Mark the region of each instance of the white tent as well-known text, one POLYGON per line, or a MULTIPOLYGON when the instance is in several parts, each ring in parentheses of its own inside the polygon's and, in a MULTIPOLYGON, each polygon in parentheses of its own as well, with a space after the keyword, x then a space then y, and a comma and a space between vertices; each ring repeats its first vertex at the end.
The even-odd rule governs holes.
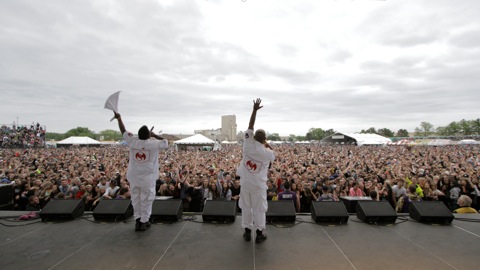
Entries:
POLYGON ((57 145, 100 145, 101 143, 89 137, 77 136, 72 136, 70 137, 65 139, 61 141, 57 142, 57 145))
POLYGON ((480 142, 472 139, 465 139, 460 141, 459 140, 459 144, 463 144, 461 145, 468 144, 480 144, 480 142))
POLYGON ((191 136, 174 142, 174 146, 175 145, 177 149, 186 149, 187 146, 202 146, 217 147, 217 143, 201 134, 198 134, 191 136))
POLYGON ((369 133, 365 134, 359 133, 336 133, 332 135, 325 138, 320 142, 324 143, 345 144, 355 144, 359 146, 364 145, 386 145, 387 143, 391 143, 391 139, 385 137, 377 134, 369 133))
POLYGON ((447 139, 434 139, 427 143, 427 145, 433 146, 437 146, 452 145, 456 143, 451 140, 447 139))

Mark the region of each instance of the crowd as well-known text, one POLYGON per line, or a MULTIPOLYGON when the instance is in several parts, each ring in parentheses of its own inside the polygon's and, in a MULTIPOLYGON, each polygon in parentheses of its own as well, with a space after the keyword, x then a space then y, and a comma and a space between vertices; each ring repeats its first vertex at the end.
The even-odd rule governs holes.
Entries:
MULTIPOLYGON (((386 200, 399 212, 408 212, 408 202, 415 200, 440 200, 453 211, 463 212, 462 208, 469 207, 478 210, 480 205, 477 199, 480 195, 479 190, 480 145, 465 145, 434 147, 430 146, 385 146, 330 146, 307 144, 284 144, 274 146, 276 158, 270 167, 267 194, 268 200, 293 199, 298 212, 309 212, 313 201, 339 200, 341 196, 368 196, 375 200, 386 200)), ((129 184, 126 174, 129 152, 125 146, 105 146, 93 148, 76 147, 59 149, 36 148, 20 149, 0 149, 0 181, 7 183, 11 181, 14 188, 14 206, 16 210, 39 210, 53 198, 81 198, 85 201, 86 211, 92 211, 101 200, 129 198, 129 184)), ((157 196, 166 196, 183 200, 184 212, 202 212, 204 200, 238 200, 241 187, 236 169, 242 157, 241 145, 228 145, 217 151, 202 151, 194 148, 183 151, 170 150, 160 153, 160 176, 157 182, 157 196)))
POLYGON ((43 147, 45 144, 45 135, 46 131, 43 126, 38 123, 35 124, 31 123, 30 127, 26 126, 8 125, 2 125, 0 128, 0 148, 22 148, 43 147))

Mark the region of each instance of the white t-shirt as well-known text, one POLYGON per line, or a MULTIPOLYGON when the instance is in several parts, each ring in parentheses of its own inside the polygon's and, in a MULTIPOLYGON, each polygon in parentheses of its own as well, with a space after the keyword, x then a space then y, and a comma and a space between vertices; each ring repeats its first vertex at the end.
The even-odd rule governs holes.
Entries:
POLYGON ((126 131, 123 136, 129 147, 129 164, 127 172, 127 180, 133 185, 143 187, 155 187, 156 180, 159 176, 159 164, 158 160, 159 150, 168 148, 168 141, 164 139, 165 140, 148 139, 150 140, 141 140, 136 137, 130 132, 126 131))
POLYGON ((240 182, 242 189, 246 189, 248 191, 267 190, 266 182, 268 181, 267 175, 269 164, 275 160, 275 153, 270 149, 265 147, 265 146, 254 139, 253 130, 249 129, 245 132, 245 136, 243 148, 243 158, 237 172, 240 176, 240 182))
POLYGON ((405 195, 406 195, 406 190, 402 185, 402 188, 399 188, 398 185, 394 185, 392 188, 393 193, 394 193, 397 198, 402 196, 405 195))

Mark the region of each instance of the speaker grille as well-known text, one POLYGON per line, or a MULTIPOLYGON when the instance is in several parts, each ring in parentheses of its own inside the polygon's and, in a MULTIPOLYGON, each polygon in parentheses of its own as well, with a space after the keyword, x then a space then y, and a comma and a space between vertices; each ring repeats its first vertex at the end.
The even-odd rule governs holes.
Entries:
POLYGON ((411 218, 419 222, 425 223, 438 224, 451 224, 454 218, 454 216, 446 206, 443 202, 437 201, 412 201, 409 206, 409 214, 411 218))
POLYGON ((202 214, 202 218, 204 222, 230 223, 234 222, 236 218, 236 201, 209 200, 205 202, 204 208, 202 214))
POLYGON ((44 221, 65 220, 74 219, 79 217, 84 214, 85 205, 83 199, 52 199, 47 203, 39 214, 43 222, 44 221))
POLYGON ((177 221, 182 218, 183 209, 183 205, 182 200, 168 199, 170 200, 156 200, 153 202, 152 209, 151 220, 152 222, 165 221, 172 222, 177 221))
POLYGON ((357 218, 367 223, 374 224, 390 224, 395 222, 397 218, 397 214, 390 204, 386 201, 357 201, 357 218))
POLYGON ((312 202, 311 212, 311 216, 314 221, 318 223, 330 223, 339 224, 348 223, 349 215, 345 206, 343 202, 339 201, 326 201, 324 202, 312 202))
POLYGON ((291 200, 280 200, 278 201, 268 201, 268 209, 266 213, 266 219, 267 223, 294 223, 296 219, 296 216, 294 202, 291 200))
POLYGON ((100 221, 118 221, 127 219, 133 215, 133 208, 131 204, 131 200, 125 200, 113 199, 111 200, 105 199, 100 201, 100 202, 94 210, 93 213, 94 219, 100 221))

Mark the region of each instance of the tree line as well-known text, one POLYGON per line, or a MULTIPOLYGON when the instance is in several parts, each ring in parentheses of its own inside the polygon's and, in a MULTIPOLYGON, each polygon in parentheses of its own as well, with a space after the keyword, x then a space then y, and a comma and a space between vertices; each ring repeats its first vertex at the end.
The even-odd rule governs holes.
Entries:
MULTIPOLYGON (((390 138, 395 137, 409 137, 410 135, 422 137, 435 136, 480 136, 480 118, 473 120, 462 120, 452 122, 446 126, 440 126, 436 128, 430 122, 421 122, 411 135, 406 129, 400 129, 395 132, 387 128, 376 129, 375 127, 371 127, 365 130, 363 128, 359 133, 371 133, 390 138)), ((72 136, 86 136, 96 140, 117 141, 122 139, 122 136, 119 131, 113 130, 106 130, 96 133, 84 127, 78 127, 68 131, 65 133, 56 133, 46 132, 46 140, 52 140, 59 141, 72 136)), ((290 134, 286 140, 291 142, 298 141, 305 141, 320 140, 338 132, 332 129, 324 130, 321 128, 310 128, 308 132, 303 136, 299 135, 290 134)), ((273 141, 284 141, 277 132, 267 135, 267 139, 273 141)))
POLYGON ((122 136, 120 132, 115 130, 106 130, 96 133, 92 131, 85 127, 79 127, 69 130, 65 133, 58 133, 46 132, 46 140, 49 141, 51 140, 60 141, 69 137, 74 136, 89 137, 96 140, 113 141, 117 141, 122 139, 122 136))
MULTIPOLYGON (((473 120, 465 120, 463 119, 457 122, 454 121, 446 126, 442 126, 435 128, 430 122, 421 122, 419 126, 415 128, 414 132, 411 134, 405 129, 400 129, 395 132, 387 128, 376 129, 374 126, 367 129, 363 129, 359 132, 364 134, 369 133, 377 134, 388 138, 399 137, 406 137, 415 136, 419 137, 438 136, 480 136, 480 118, 473 120)), ((310 128, 305 136, 289 135, 287 141, 303 141, 320 140, 336 133, 336 131, 332 129, 324 130, 320 128, 310 128)), ((282 140, 278 133, 274 133, 267 136, 267 140, 278 141, 282 141, 282 140)))

